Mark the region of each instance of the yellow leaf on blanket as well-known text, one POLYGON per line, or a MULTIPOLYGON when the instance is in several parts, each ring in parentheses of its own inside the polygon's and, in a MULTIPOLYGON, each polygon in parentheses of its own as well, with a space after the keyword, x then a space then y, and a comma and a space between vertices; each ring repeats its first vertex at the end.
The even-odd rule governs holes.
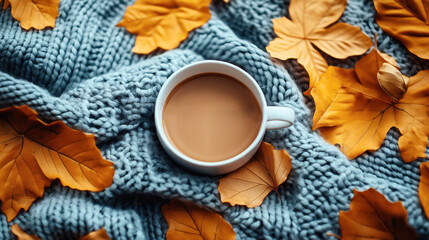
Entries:
POLYGON ((398 39, 407 47, 409 51, 421 58, 429 59, 429 1, 425 0, 373 0, 377 12, 376 19, 379 26, 390 35, 398 39))
POLYGON ((39 240, 41 239, 36 236, 32 235, 30 235, 26 233, 20 228, 18 224, 13 224, 11 228, 12 233, 16 236, 18 240, 39 240))
POLYGON ((113 163, 104 159, 95 144, 94 136, 70 128, 60 121, 47 124, 37 118, 37 113, 27 106, 11 107, 0 110, 0 180, 1 184, 0 189, 1 210, 6 214, 8 221, 12 220, 21 209, 27 210, 35 200, 43 195, 45 186, 49 186, 54 179, 59 179, 63 185, 80 190, 101 191, 108 187, 112 184, 114 171, 113 163))
POLYGON ((254 157, 242 167, 221 179, 218 188, 222 202, 227 202, 234 206, 235 205, 244 205, 251 208, 261 205, 266 196, 273 190, 277 191, 279 185, 285 181, 291 170, 291 159, 288 153, 284 150, 275 150, 271 144, 263 142, 254 157))
POLYGON ((163 206, 162 207, 162 212, 169 226, 166 236, 166 240, 180 240, 184 239, 191 240, 199 240, 203 239, 208 240, 235 240, 235 234, 230 224, 224 220, 220 214, 203 209, 193 204, 181 202, 182 201, 173 200, 163 206))
POLYGON ((289 12, 291 20, 285 17, 273 20, 274 31, 278 37, 269 43, 266 49, 272 57, 283 60, 292 59, 296 59, 307 71, 310 79, 309 88, 304 94, 309 95, 313 86, 327 69, 328 65, 324 58, 315 47, 335 58, 343 59, 350 56, 364 54, 372 45, 371 39, 367 36, 357 27, 344 23, 338 23, 334 24, 341 16, 346 7, 346 0, 291 0, 289 8, 289 12))
POLYGON ((116 25, 119 27, 125 27, 130 33, 137 34, 135 45, 132 51, 136 53, 147 54, 158 48, 169 50, 177 47, 188 35, 190 31, 203 25, 211 18, 209 7, 211 0, 165 0, 161 1, 157 0, 137 0, 132 6, 128 7, 122 20, 116 25))
POLYGON ((411 162, 420 157, 426 157, 425 151, 429 134, 429 127, 426 123, 429 119, 429 70, 422 71, 409 79, 395 70, 395 60, 375 49, 356 63, 355 69, 346 69, 330 66, 326 72, 315 85, 311 93, 315 102, 316 108, 313 119, 313 130, 318 129, 323 137, 332 144, 339 144, 343 153, 351 160, 368 150, 373 151, 380 147, 388 131, 393 127, 397 128, 402 134, 398 141, 399 148, 404 162, 411 162), (389 70, 394 76, 388 77, 384 69, 384 73, 379 72, 384 63, 390 65, 389 70))
POLYGON ((27 30, 34 28, 39 30, 43 29, 47 27, 54 27, 56 19, 60 13, 58 11, 60 0, 5 0, 10 2, 11 6, 11 12, 13 17, 21 23, 21 27, 27 30))
POLYGON ((350 203, 350 209, 348 212, 340 211, 339 216, 339 221, 341 229, 341 239, 346 240, 369 239, 383 239, 410 240, 417 239, 416 231, 407 224, 407 212, 401 202, 390 203, 381 193, 370 187, 368 190, 361 192, 354 190, 354 196, 350 203))

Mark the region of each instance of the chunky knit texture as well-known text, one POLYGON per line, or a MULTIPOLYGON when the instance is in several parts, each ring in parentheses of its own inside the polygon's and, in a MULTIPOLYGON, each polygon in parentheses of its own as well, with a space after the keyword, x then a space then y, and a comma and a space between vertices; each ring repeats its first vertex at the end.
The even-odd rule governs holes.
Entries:
MULTIPOLYGON (((354 189, 363 190, 372 187, 385 194, 390 201, 402 201, 408 212, 408 223, 418 231, 422 239, 429 239, 429 221, 424 214, 418 198, 419 168, 422 159, 406 164, 401 160, 397 144, 398 132, 392 129, 379 150, 350 161, 333 146, 326 143, 311 127, 313 104, 311 99, 301 95, 309 80, 305 72, 293 59, 282 63, 271 60, 264 47, 274 38, 271 19, 287 15, 289 2, 282 0, 231 0, 229 4, 214 0, 211 7, 212 17, 204 26, 193 31, 177 50, 159 51, 149 55, 138 55, 131 52, 136 37, 115 26, 121 19, 127 6, 132 4, 134 0, 61 0, 58 18, 54 29, 24 31, 11 16, 10 10, 0 10, 0 107, 26 104, 37 111, 46 122, 61 120, 73 128, 95 134, 97 145, 105 158, 115 163, 115 172, 113 185, 101 193, 84 192, 62 187, 57 180, 47 188, 43 197, 35 201, 27 212, 22 212, 11 223, 7 223, 5 215, 0 213, 0 239, 13 239, 10 229, 11 224, 18 223, 24 231, 44 239, 77 239, 91 231, 104 227, 112 239, 163 239, 168 226, 161 213, 162 204, 173 198, 189 201, 219 212, 231 223, 238 239, 334 239, 324 235, 328 232, 339 234, 338 214, 340 210, 348 210, 354 189), (165 154, 156 136, 153 118, 154 102, 163 83, 173 72, 190 63, 204 59, 214 59, 226 61, 241 67, 251 74, 261 86, 269 104, 293 107, 297 114, 296 123, 291 128, 267 132, 265 140, 278 148, 285 148, 292 156, 292 171, 286 182, 279 187, 280 197, 270 193, 261 206, 253 209, 234 207, 221 203, 217 189, 218 177, 201 176, 187 171, 178 166, 165 154)), ((374 21, 375 10, 371 0, 349 0, 344 14, 340 20, 360 27, 369 37, 378 34, 378 49, 395 57, 404 74, 411 76, 423 69, 429 69, 429 64, 409 53, 401 43, 384 33, 374 21)), ((324 55, 330 64, 343 67, 352 67, 359 57, 337 60, 324 55)))

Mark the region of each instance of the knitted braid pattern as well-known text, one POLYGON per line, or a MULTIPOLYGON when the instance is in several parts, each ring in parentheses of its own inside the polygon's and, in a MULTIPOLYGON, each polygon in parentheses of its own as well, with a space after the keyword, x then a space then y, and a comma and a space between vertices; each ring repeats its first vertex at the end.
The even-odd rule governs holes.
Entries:
MULTIPOLYGON (((193 31, 178 49, 167 51, 158 50, 150 55, 138 55, 131 52, 136 37, 115 26, 121 19, 126 7, 135 1, 129 0, 61 0, 58 18, 54 29, 24 31, 11 16, 9 11, 0 10, 0 107, 27 104, 38 112, 40 118, 47 122, 62 120, 69 126, 95 135, 97 144, 105 158, 115 163, 114 185, 99 193, 77 191, 60 185, 58 181, 46 188, 44 196, 34 202, 27 212, 21 212, 11 223, 7 223, 5 215, 0 213, 0 239, 13 239, 9 226, 17 222, 26 233, 38 235, 43 240, 64 239, 78 239, 91 231, 104 227, 112 239, 164 239, 168 227, 161 213, 161 206, 173 197, 193 202, 209 209, 217 211, 233 226, 237 239, 329 239, 325 232, 340 234, 338 215, 340 210, 348 210, 354 187, 360 191, 372 187, 383 193, 391 201, 402 201, 408 212, 408 223, 417 230, 422 239, 429 238, 429 223, 424 214, 418 198, 419 168, 422 159, 406 164, 401 160, 397 144, 398 132, 391 129, 379 150, 350 161, 336 148, 328 144, 316 133, 311 131, 313 105, 311 99, 301 96, 308 82, 304 69, 291 59, 281 64, 273 61, 264 49, 274 37, 271 19, 287 15, 289 2, 282 0, 231 0, 229 4, 214 0, 211 7, 212 17, 204 26, 193 31), (264 138, 278 149, 285 148, 292 156, 292 171, 286 182, 279 187, 280 198, 274 194, 268 195, 261 206, 256 208, 234 207, 220 203, 217 185, 219 178, 194 174, 178 166, 166 155, 157 139, 153 119, 153 110, 157 94, 164 81, 174 72, 185 65, 204 59, 214 59, 226 61, 243 68, 255 78, 265 94, 268 104, 292 107, 298 115, 295 124, 287 129, 269 130, 264 138)), ((378 49, 395 57, 404 74, 411 76, 423 69, 429 69, 429 63, 410 54, 401 43, 384 33, 374 21, 375 11, 371 0, 349 0, 344 14, 340 20, 360 27, 369 37, 378 34, 378 49)), ((340 61, 324 55, 329 64, 344 67, 353 67, 359 56, 340 61)))

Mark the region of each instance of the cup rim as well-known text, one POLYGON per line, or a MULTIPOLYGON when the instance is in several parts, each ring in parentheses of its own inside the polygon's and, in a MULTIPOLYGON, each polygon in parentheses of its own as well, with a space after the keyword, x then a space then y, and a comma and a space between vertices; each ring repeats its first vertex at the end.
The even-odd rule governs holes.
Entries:
MULTIPOLYGON (((260 87, 254 78, 244 70, 235 65, 227 62, 215 60, 203 60, 192 63, 181 68, 175 72, 169 77, 167 79, 162 86, 158 94, 155 105, 155 123, 158 134, 158 136, 172 154, 191 165, 203 167, 221 167, 238 161, 242 159, 251 152, 251 151, 259 146, 265 133, 266 127, 267 115, 266 111, 267 105, 264 95, 260 87), (162 114, 164 107, 166 101, 161 102, 161 96, 167 95, 166 100, 172 91, 166 92, 167 87, 177 75, 188 69, 201 65, 205 65, 207 64, 220 65, 234 69, 238 71, 245 76, 244 80, 219 71, 210 71, 210 73, 220 73, 234 78, 241 82, 248 82, 255 86, 258 96, 254 95, 261 103, 262 121, 258 133, 250 145, 240 153, 230 158, 224 160, 212 162, 206 162, 194 159, 184 154, 179 150, 175 148, 166 135, 162 122, 162 114), (161 103, 162 107, 158 107, 161 103)), ((173 88, 177 86, 181 82, 189 78, 181 79, 173 88)), ((195 75, 203 73, 203 72, 195 74, 195 75)))

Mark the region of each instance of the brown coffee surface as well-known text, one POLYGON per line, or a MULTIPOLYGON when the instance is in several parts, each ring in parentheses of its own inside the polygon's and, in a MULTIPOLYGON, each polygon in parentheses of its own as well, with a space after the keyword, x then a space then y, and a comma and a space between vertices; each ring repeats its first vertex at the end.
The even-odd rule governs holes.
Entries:
POLYGON ((231 77, 225 75, 214 73, 207 73, 194 76, 186 80, 180 84, 170 93, 164 106, 163 115, 163 126, 169 140, 173 146, 184 154, 194 159, 207 162, 215 162, 228 159, 238 154, 247 148, 251 144, 258 134, 262 119, 262 112, 255 98, 250 90, 243 84, 231 77))

